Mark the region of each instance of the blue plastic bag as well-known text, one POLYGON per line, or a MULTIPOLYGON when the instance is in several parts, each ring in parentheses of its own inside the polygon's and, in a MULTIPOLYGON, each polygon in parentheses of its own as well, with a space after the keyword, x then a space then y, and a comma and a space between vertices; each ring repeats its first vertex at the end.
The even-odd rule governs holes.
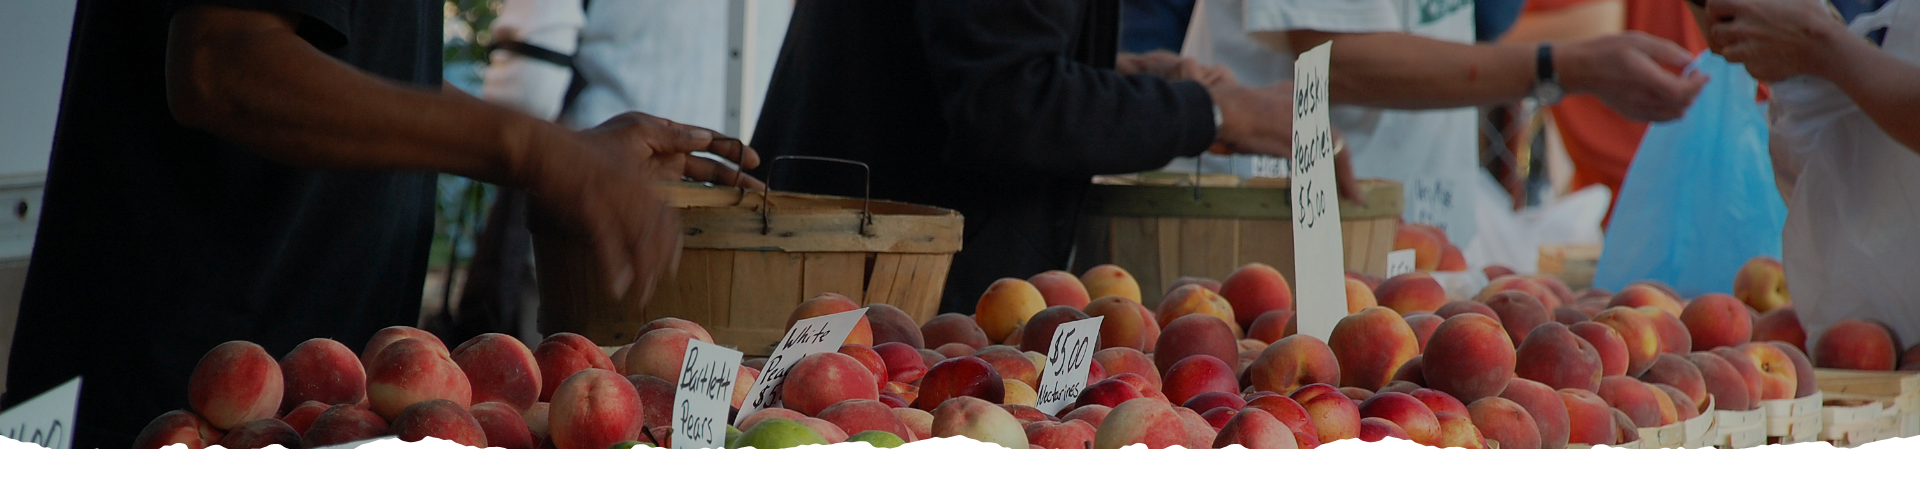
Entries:
POLYGON ((1594 286, 1616 292, 1637 280, 1658 280, 1674 287, 1682 296, 1691 297, 1710 292, 1730 293, 1735 274, 1753 256, 1781 257, 1786 207, 1776 187, 1768 152, 1768 129, 1763 105, 1756 100, 1757 83, 1742 66, 1707 51, 1692 66, 1711 79, 1681 120, 1650 125, 1625 178, 1598 263, 1594 286))

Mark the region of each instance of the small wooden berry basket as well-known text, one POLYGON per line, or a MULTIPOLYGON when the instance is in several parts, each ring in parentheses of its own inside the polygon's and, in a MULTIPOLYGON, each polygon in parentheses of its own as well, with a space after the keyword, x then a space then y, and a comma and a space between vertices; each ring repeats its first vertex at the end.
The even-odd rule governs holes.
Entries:
POLYGON ((1709 395, 1707 404, 1702 407, 1697 416, 1682 422, 1683 436, 1681 448, 1694 449, 1712 447, 1711 438, 1715 437, 1716 425, 1715 421, 1716 415, 1714 409, 1714 398, 1709 395))
POLYGON ((1749 411, 1729 411, 1721 410, 1715 411, 1715 432, 1708 445, 1724 449, 1738 449, 1765 446, 1767 429, 1765 410, 1757 408, 1749 411))
MULTIPOLYGON (((1157 305, 1168 286, 1182 276, 1223 278, 1247 262, 1261 262, 1274 267, 1294 285, 1290 181, 1284 178, 1243 179, 1230 174, 1196 175, 1163 173, 1097 177, 1087 196, 1077 236, 1073 268, 1076 273, 1101 264, 1116 264, 1131 272, 1139 283, 1145 305, 1157 305)), ((1401 183, 1384 180, 1359 180, 1364 206, 1343 200, 1339 205, 1345 269, 1384 277, 1387 254, 1392 251, 1405 199, 1401 183)))
POLYGON ((1838 400, 1833 404, 1825 404, 1821 413, 1826 425, 1821 432, 1821 438, 1839 444, 1855 445, 1873 440, 1920 436, 1920 372, 1906 371, 1861 371, 1830 369, 1816 369, 1815 379, 1819 389, 1827 398, 1838 400), (1866 422, 1861 420, 1877 412, 1879 417, 1872 421, 1874 433, 1866 433, 1866 422))
POLYGON ((1781 444, 1792 444, 1816 441, 1823 427, 1821 414, 1824 392, 1817 391, 1802 398, 1769 400, 1761 401, 1761 409, 1766 412, 1767 434, 1770 443, 1781 444))
MULTIPOLYGON (((753 356, 766 356, 785 332, 785 321, 795 306, 807 298, 825 292, 839 293, 861 304, 884 303, 898 307, 920 322, 935 316, 953 255, 961 249, 962 216, 949 209, 877 200, 780 192, 756 192, 691 183, 666 184, 668 202, 680 210, 683 244, 676 275, 659 283, 651 300, 643 304, 636 297, 616 302, 605 290, 593 250, 584 240, 550 233, 535 236, 536 266, 542 297, 540 323, 543 333, 573 331, 607 347, 628 344, 640 326, 656 318, 675 317, 700 323, 721 343, 753 356)), ((787 159, 815 159, 783 156, 771 164, 787 159)))

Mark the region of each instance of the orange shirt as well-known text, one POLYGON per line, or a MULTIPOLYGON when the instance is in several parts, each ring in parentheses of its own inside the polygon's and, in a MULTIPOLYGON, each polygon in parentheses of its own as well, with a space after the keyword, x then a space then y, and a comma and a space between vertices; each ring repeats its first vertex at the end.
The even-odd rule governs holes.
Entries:
MULTIPOLYGON (((1569 95, 1558 105, 1551 108, 1552 114, 1574 168, 1570 188, 1576 190, 1596 184, 1606 185, 1611 190, 1616 204, 1625 175, 1649 124, 1625 118, 1592 95, 1569 95)), ((1644 32, 1676 42, 1696 55, 1707 48, 1707 44, 1685 2, 1674 0, 1624 0, 1626 7, 1626 29, 1644 32)), ((1548 11, 1594 0, 1531 0, 1525 11, 1548 11)), ((1611 219, 1611 207, 1604 225, 1611 219)))

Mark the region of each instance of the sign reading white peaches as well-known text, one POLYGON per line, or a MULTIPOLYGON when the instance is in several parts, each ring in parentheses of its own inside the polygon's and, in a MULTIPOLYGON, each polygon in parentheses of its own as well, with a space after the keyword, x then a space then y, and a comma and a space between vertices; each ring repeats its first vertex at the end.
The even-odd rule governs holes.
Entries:
POLYGON ((781 388, 789 370, 802 359, 810 355, 837 351, 869 309, 861 308, 856 310, 827 315, 796 322, 778 344, 749 393, 736 416, 738 422, 763 409, 781 404, 781 388))

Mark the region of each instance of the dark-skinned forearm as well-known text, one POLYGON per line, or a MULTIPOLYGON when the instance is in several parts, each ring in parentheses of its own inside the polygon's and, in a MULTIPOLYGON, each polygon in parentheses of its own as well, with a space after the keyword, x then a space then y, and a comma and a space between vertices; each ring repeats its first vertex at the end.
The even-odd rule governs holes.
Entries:
POLYGON ((1912 113, 1920 110, 1920 88, 1913 83, 1915 78, 1920 78, 1920 66, 1895 57, 1845 30, 1839 30, 1830 35, 1824 41, 1832 45, 1832 61, 1818 73, 1838 86, 1887 134, 1913 151, 1920 152, 1920 117, 1912 113))
POLYGON ((298 19, 275 14, 213 7, 194 7, 175 14, 168 42, 167 93, 174 117, 187 126, 203 129, 271 159, 290 165, 317 168, 428 170, 456 174, 490 182, 522 186, 526 180, 541 177, 528 153, 565 129, 459 93, 408 85, 376 77, 326 55, 295 34, 298 19))

